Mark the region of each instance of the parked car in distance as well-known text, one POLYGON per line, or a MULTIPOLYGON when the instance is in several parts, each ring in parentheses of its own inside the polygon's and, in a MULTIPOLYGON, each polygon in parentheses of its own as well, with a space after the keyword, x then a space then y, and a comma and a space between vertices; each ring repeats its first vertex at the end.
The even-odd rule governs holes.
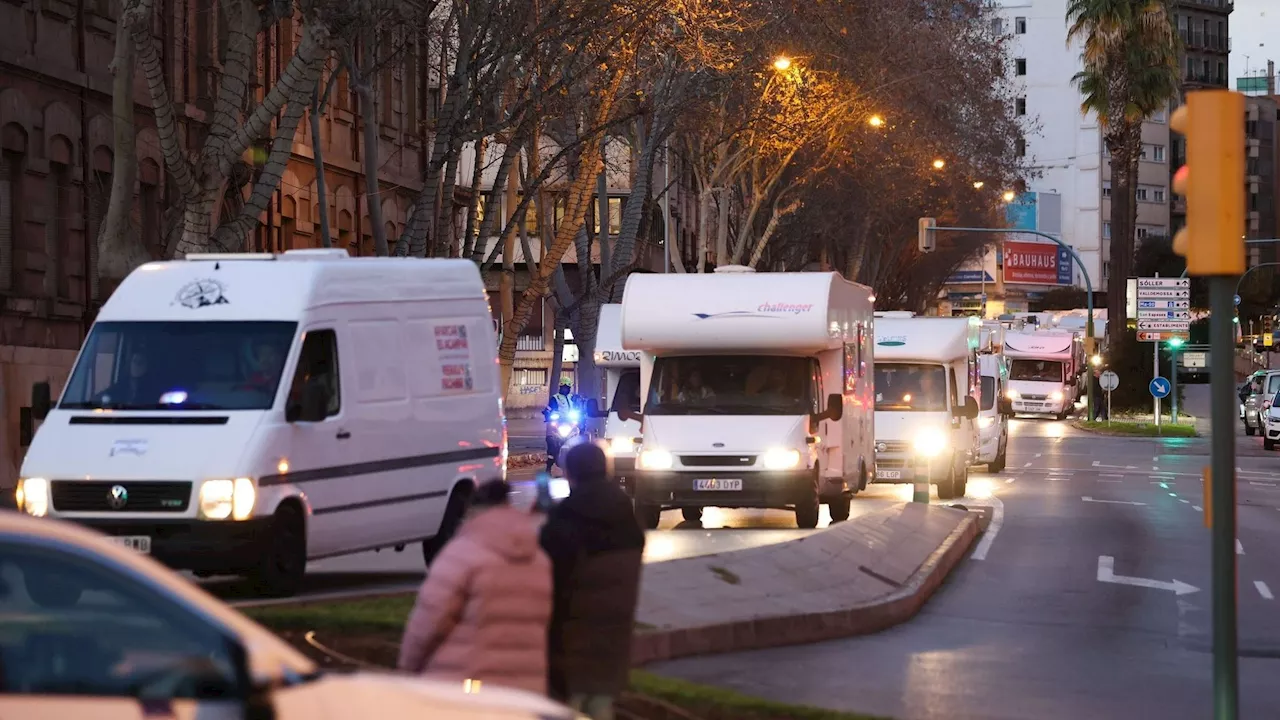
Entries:
POLYGON ((0 628, 0 717, 139 719, 146 717, 299 720, 333 720, 374 715, 380 719, 487 720, 583 720, 578 714, 539 695, 473 682, 446 682, 389 673, 321 671, 314 662, 270 632, 144 554, 126 548, 93 531, 64 521, 31 518, 13 511, 0 511, 0 628))

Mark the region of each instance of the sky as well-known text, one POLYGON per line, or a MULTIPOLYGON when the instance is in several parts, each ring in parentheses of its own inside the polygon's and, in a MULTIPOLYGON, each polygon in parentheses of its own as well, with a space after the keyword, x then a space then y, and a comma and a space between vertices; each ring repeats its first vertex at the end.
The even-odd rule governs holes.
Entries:
POLYGON ((1235 89, 1236 79, 1248 74, 1255 75, 1261 71, 1264 75, 1267 59, 1274 60, 1280 69, 1280 0, 1235 0, 1234 10, 1229 17, 1229 32, 1232 48, 1229 60, 1229 77, 1231 89, 1235 89))

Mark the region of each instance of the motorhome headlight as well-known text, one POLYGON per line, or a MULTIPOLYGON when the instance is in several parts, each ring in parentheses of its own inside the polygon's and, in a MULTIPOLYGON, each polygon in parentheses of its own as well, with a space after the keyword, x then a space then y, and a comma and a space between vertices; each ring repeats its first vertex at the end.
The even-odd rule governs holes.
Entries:
POLYGON ((918 455, 928 458, 936 457, 946 450, 949 444, 949 437, 943 432, 934 428, 927 428, 917 434, 913 442, 913 448, 918 455))
POLYGON ((42 517, 47 515, 50 507, 50 488, 48 480, 44 478, 20 478, 15 493, 15 498, 18 509, 32 516, 42 517))
POLYGON ((983 416, 978 419, 979 427, 983 429, 989 428, 995 423, 995 418, 991 416, 983 416))
POLYGON ((568 437, 573 430, 572 426, 568 425, 558 425, 557 428, 557 433, 562 437, 568 437))
POLYGON ((200 511, 203 518, 214 520, 222 520, 230 518, 237 520, 245 520, 251 516, 256 500, 256 487, 250 478, 237 478, 233 479, 216 479, 203 481, 200 490, 200 511))
POLYGON ((1006 398, 1010 400, 1016 400, 1020 398, 1020 393, 1015 389, 1011 388, 1006 391, 1006 398))
POLYGON ((763 463, 766 469, 773 470, 785 470, 792 469, 798 466, 800 462, 801 456, 797 450, 780 448, 773 448, 765 452, 763 456, 763 463))
POLYGON ((665 470, 673 467, 673 457, 671 453, 660 449, 644 449, 640 455, 640 466, 645 469, 652 470, 665 470))
POLYGON ((1051 400, 1056 402, 1062 400, 1064 396, 1061 391, 1054 391, 1049 396, 1051 400))
POLYGON ((635 453, 635 439, 632 437, 620 437, 613 437, 610 442, 610 450, 613 455, 627 455, 635 453))

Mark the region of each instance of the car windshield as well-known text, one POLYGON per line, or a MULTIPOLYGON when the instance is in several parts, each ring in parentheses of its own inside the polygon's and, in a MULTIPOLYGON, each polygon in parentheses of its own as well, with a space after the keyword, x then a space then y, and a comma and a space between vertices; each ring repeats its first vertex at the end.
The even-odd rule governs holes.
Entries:
POLYGON ((640 412, 640 379, 639 370, 626 370, 620 374, 618 384, 610 405, 610 411, 615 413, 624 408, 636 413, 640 412))
POLYGON ((990 410, 995 406, 996 390, 996 380, 993 376, 981 376, 981 410, 985 411, 990 410))
POLYGON ((156 410, 161 409, 203 410, 259 410, 271 408, 297 325, 292 322, 101 322, 94 325, 68 383, 60 405, 64 409, 156 410))
POLYGON ((1014 380, 1044 382, 1063 382, 1063 363, 1058 361, 1020 359, 1016 359, 1011 362, 1010 379, 1014 380))
POLYGON ((814 371, 813 360, 803 357, 718 355, 661 357, 656 360, 646 407, 646 415, 690 415, 713 414, 736 415, 797 415, 817 412, 812 390, 814 371))
POLYGON ((943 411, 947 409, 946 392, 947 385, 944 367, 937 365, 876 362, 875 367, 875 410, 931 412, 943 411))

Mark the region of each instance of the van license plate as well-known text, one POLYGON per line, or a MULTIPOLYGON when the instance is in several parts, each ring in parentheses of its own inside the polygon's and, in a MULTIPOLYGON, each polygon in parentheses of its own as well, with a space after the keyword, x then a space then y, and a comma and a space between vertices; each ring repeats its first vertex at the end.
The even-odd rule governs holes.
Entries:
POLYGON ((151 538, 148 536, 117 536, 110 539, 117 544, 144 554, 149 554, 151 550, 151 538))
POLYGON ((740 479, 726 479, 713 478, 709 479, 698 479, 694 480, 694 491, 741 491, 743 487, 743 481, 740 479))
POLYGON ((902 470, 877 470, 876 475, 877 479, 890 479, 899 480, 903 478, 902 470))

